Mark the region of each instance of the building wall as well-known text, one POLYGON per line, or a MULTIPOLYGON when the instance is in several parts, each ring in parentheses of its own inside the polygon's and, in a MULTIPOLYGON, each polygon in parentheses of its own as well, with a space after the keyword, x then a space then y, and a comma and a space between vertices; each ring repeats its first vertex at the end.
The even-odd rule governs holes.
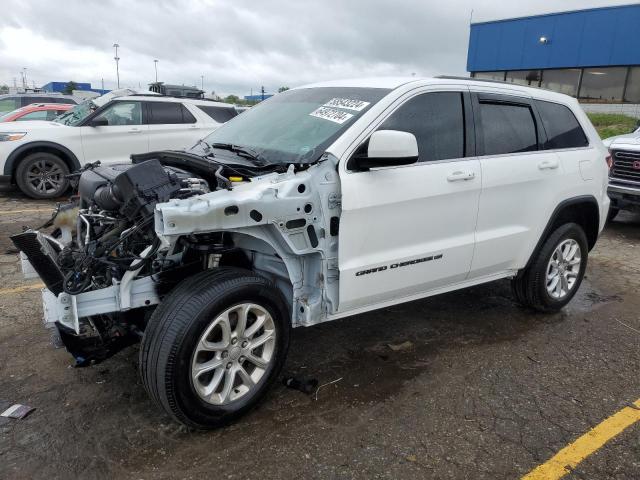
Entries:
POLYGON ((470 35, 467 68, 468 72, 605 66, 624 65, 640 65, 640 4, 615 7, 610 7, 472 24, 470 35), (540 43, 540 37, 546 37, 549 43, 540 43))
MULTIPOLYGON (((42 86, 42 89, 47 92, 63 92, 69 82, 50 82, 42 86)), ((78 90, 94 92, 101 95, 110 91, 108 90, 96 89, 92 88, 91 83, 76 83, 76 90, 78 90)))

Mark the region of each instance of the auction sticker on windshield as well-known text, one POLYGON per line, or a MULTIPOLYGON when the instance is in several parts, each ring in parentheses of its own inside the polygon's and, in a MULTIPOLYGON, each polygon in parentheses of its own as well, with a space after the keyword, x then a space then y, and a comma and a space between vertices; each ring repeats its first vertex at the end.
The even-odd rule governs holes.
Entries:
POLYGON ((370 102, 352 99, 338 98, 334 98, 323 105, 326 107, 333 107, 352 110, 357 111, 361 111, 368 106, 370 102))
POLYGON ((352 114, 335 109, 322 106, 313 111, 309 115, 331 121, 335 123, 342 124, 354 116, 352 114))

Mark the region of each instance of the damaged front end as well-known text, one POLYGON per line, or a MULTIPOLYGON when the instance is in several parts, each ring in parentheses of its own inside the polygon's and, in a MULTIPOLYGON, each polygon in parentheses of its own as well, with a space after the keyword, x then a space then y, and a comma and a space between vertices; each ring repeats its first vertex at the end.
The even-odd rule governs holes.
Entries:
POLYGON ((89 165, 76 175, 77 194, 69 204, 60 206, 51 224, 52 234, 30 229, 11 238, 21 253, 25 273, 32 269, 45 284, 42 295, 45 325, 53 330, 54 344, 67 347, 79 367, 101 362, 122 349, 140 340, 154 308, 171 289, 184 279, 206 269, 229 266, 251 269, 271 279, 284 293, 291 304, 294 323, 308 325, 336 306, 337 282, 328 288, 334 299, 325 295, 326 286, 337 279, 337 222, 339 215, 339 186, 335 165, 330 162, 299 166, 251 166, 241 162, 229 165, 185 152, 157 152, 132 157, 133 164, 101 166, 97 164, 89 165))

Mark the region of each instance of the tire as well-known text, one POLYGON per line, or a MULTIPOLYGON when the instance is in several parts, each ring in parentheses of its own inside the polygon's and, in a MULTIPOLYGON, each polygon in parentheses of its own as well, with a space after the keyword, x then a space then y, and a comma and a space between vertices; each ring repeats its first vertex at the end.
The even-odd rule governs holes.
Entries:
POLYGON ((607 216, 607 223, 611 222, 616 218, 620 211, 620 209, 614 207, 610 207, 607 216))
POLYGON ((69 182, 66 177, 69 173, 69 169, 66 163, 59 157, 53 154, 45 152, 36 152, 25 157, 19 164, 16 170, 16 182, 21 191, 32 198, 39 199, 47 199, 59 197, 69 188, 69 182))
POLYGON ((222 426, 238 418, 255 406, 281 372, 288 349, 291 324, 291 313, 282 293, 268 280, 250 271, 234 268, 220 268, 200 273, 184 281, 168 294, 149 320, 140 348, 140 371, 142 382, 153 401, 177 421, 193 429, 209 429, 222 426), (239 335, 240 318, 248 318, 246 333, 239 335), (223 325, 230 325, 225 337, 223 325), (262 346, 250 346, 266 339, 262 346), (204 373, 193 375, 200 367, 204 373), (212 350, 199 350, 205 345, 212 350), (260 318, 263 327, 256 327, 260 318), (258 328, 252 335, 252 327, 258 328))
POLYGON ((578 224, 568 223, 559 227, 549 235, 532 259, 529 266, 518 274, 511 284, 513 293, 517 301, 524 306, 542 312, 550 313, 558 311, 570 301, 578 290, 584 276, 588 257, 588 246, 586 236, 582 228, 578 224), (566 251, 568 259, 571 249, 576 246, 575 253, 570 262, 561 254, 566 251), (558 267, 551 266, 552 258, 555 254, 560 261, 555 263, 558 267), (555 249, 562 248, 562 252, 557 253, 555 249), (563 285, 563 277, 568 280, 563 285), (575 263, 578 257, 579 263, 575 263))

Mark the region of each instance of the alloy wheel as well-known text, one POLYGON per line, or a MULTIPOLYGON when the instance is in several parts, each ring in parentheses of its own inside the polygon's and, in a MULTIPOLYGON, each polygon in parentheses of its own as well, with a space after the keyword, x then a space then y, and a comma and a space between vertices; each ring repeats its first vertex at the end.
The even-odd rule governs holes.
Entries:
POLYGON ((192 385, 200 398, 206 402, 215 405, 227 405, 243 397, 256 388, 268 369, 275 356, 276 330, 274 320, 267 310, 259 305, 251 303, 242 303, 229 308, 213 319, 199 339, 192 357, 191 374, 192 385))
POLYGON ((554 250, 549 261, 546 272, 546 288, 549 295, 553 298, 557 300, 564 298, 573 289, 579 274, 581 266, 581 251, 580 246, 576 240, 572 239, 565 239, 554 250))

